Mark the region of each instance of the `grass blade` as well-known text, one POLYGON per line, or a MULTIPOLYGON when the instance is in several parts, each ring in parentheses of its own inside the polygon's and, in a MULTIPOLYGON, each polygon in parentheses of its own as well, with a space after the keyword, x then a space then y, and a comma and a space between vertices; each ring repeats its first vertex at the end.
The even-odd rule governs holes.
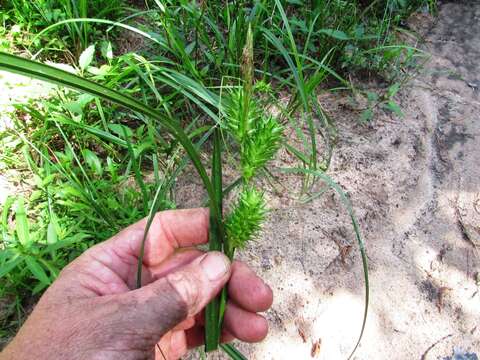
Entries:
POLYGON ((51 282, 48 276, 42 266, 38 263, 34 257, 27 255, 25 258, 25 262, 28 268, 35 278, 43 284, 48 286, 51 282))
MULTIPOLYGON (((11 258, 6 261, 0 261, 0 279, 12 271, 16 266, 20 264, 23 260, 20 256, 20 254, 16 254, 11 258)), ((5 250, 3 250, 3 254, 7 254, 5 250)))
MULTIPOLYGON (((224 237, 223 227, 218 226, 223 224, 222 215, 222 175, 221 152, 221 138, 218 126, 214 131, 214 139, 212 161, 212 182, 215 190, 216 198, 210 201, 210 218, 209 251, 221 251, 224 237), (220 218, 211 210, 213 201, 217 201, 217 206, 220 210, 220 218)), ((220 317, 222 298, 223 300, 223 289, 221 294, 213 299, 207 306, 205 312, 205 351, 209 352, 217 349, 219 343, 221 331, 221 317, 220 317)))
POLYGON ((141 280, 142 276, 142 270, 144 254, 146 238, 147 238, 149 230, 156 214, 159 208, 160 202, 159 203, 160 195, 164 187, 162 182, 157 188, 150 211, 148 216, 147 223, 145 228, 140 250, 137 267, 136 288, 140 288, 142 284, 141 280))
POLYGON ((135 179, 142 192, 144 212, 146 215, 148 207, 148 200, 149 198, 147 189, 140 171, 140 164, 138 164, 130 139, 124 127, 122 127, 123 132, 127 143, 127 148, 132 162, 132 166, 134 171, 135 179))
POLYGON ((352 358, 360 343, 364 333, 368 313, 369 301, 369 292, 370 288, 369 283, 368 264, 364 241, 361 236, 360 229, 350 201, 343 189, 330 177, 323 172, 302 168, 282 168, 278 170, 285 173, 302 174, 310 175, 321 178, 326 184, 337 192, 348 213, 354 229, 355 235, 359 248, 361 254, 364 278, 365 292, 365 302, 363 318, 360 334, 355 346, 348 359, 352 358))
POLYGON ((236 349, 233 345, 229 344, 221 344, 220 346, 221 348, 231 359, 236 360, 247 360, 247 358, 236 349))
POLYGON ((112 27, 116 26, 138 34, 156 43, 165 49, 170 50, 166 43, 160 41, 156 38, 149 34, 143 31, 136 28, 122 23, 104 19, 88 18, 75 18, 73 19, 68 19, 60 21, 47 27, 38 33, 31 41, 32 44, 36 42, 40 37, 49 31, 59 26, 72 23, 98 23, 111 25, 112 27))
MULTIPOLYGON (((296 71, 297 75, 295 77, 298 86, 298 90, 304 106, 305 110, 308 111, 309 107, 307 95, 305 91, 305 86, 303 72, 303 65, 298 53, 296 43, 287 17, 283 7, 280 0, 275 0, 276 7, 278 8, 280 14, 286 30, 287 35, 289 40, 292 53, 293 53, 296 65, 296 71)), ((285 59, 285 55, 283 52, 285 48, 281 52, 285 59)), ((293 67, 290 63, 289 65, 293 70, 293 67)), ((277 48, 280 49, 277 44, 277 48)))
POLYGON ((122 147, 127 148, 127 142, 119 137, 114 135, 107 131, 102 130, 97 127, 81 123, 77 123, 67 118, 59 117, 55 119, 59 123, 74 127, 83 130, 104 140, 108 142, 122 147))

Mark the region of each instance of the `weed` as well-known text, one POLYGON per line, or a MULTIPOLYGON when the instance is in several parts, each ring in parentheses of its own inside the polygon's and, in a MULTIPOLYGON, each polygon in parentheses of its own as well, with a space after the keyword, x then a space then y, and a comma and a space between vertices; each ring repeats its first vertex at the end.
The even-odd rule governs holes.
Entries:
POLYGON ((24 35, 25 39, 21 40, 13 38, 14 43, 22 47, 32 39, 36 39, 33 48, 41 52, 47 51, 66 52, 70 53, 73 58, 77 57, 91 42, 101 34, 100 28, 91 26, 87 24, 70 24, 60 29, 52 36, 39 39, 32 36, 41 29, 67 19, 80 18, 87 18, 95 13, 95 16, 116 19, 120 16, 125 7, 120 0, 109 1, 108 3, 96 0, 92 1, 82 0, 77 1, 47 0, 28 1, 18 0, 4 1, 4 7, 2 11, 3 21, 8 29, 11 25, 10 33, 14 28, 16 33, 24 35))

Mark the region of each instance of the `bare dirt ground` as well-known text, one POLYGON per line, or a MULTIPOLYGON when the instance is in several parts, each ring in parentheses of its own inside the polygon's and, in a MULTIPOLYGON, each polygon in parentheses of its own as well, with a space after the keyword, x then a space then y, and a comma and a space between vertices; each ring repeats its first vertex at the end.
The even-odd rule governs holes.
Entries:
MULTIPOLYGON (((329 173, 348 193, 353 203, 368 250, 371 290, 371 300, 366 332, 355 359, 443 359, 452 354, 454 348, 480 353, 480 120, 480 2, 476 1, 442 3, 437 20, 417 18, 425 39, 425 48, 432 56, 424 72, 404 89, 399 97, 405 115, 402 119, 381 112, 368 126, 358 124, 358 114, 345 108, 345 99, 332 95, 321 99, 336 123, 339 138, 329 173)), ((364 302, 363 278, 360 259, 348 217, 336 194, 330 192, 305 206, 271 194, 272 213, 261 240, 239 253, 239 257, 251 264, 273 288, 275 295, 274 305, 266 315, 271 325, 270 335, 263 343, 253 345, 238 344, 248 359, 346 359, 352 349, 360 329, 364 302)), ((184 199, 196 191, 196 186, 183 187, 178 196, 184 199)), ((0 196, 10 190, 7 182, 0 175, 0 196)), ((182 205, 199 205, 191 198, 182 205)), ((223 358, 221 354, 210 358, 223 358)))
MULTIPOLYGON (((430 24, 429 29, 418 29, 425 34, 425 48, 432 56, 423 74, 402 91, 400 101, 405 114, 404 119, 381 113, 369 126, 358 125, 358 114, 346 112, 341 100, 334 97, 322 99, 338 126, 339 142, 334 154, 330 175, 347 190, 353 202, 368 249, 371 289, 371 300, 366 333, 355 359, 443 359, 452 355, 454 348, 478 353, 480 349, 480 118, 480 3, 476 1, 442 3, 437 20, 419 19, 421 25, 430 24)), ((267 315, 271 325, 270 336, 258 345, 239 345, 249 359, 345 359, 351 351, 360 328, 364 296, 361 263, 348 218, 336 195, 329 194, 307 205, 293 206, 280 198, 272 199, 277 208, 272 212, 262 240, 253 244, 239 256, 254 266, 274 289, 275 303, 267 315)))

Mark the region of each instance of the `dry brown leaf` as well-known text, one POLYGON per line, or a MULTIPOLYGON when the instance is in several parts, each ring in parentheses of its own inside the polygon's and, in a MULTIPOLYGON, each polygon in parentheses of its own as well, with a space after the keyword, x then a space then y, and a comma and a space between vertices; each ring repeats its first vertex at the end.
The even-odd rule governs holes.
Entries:
POLYGON ((452 290, 451 288, 447 287, 440 287, 437 294, 437 300, 436 305, 439 311, 440 312, 441 312, 444 306, 444 298, 445 296, 448 291, 452 290))
POLYGON ((311 357, 314 358, 318 357, 320 353, 321 347, 321 338, 318 339, 318 340, 312 343, 311 353, 311 357))
POLYGON ((298 330, 298 334, 299 334, 303 342, 306 343, 307 339, 306 340, 306 335, 304 331, 301 327, 298 327, 297 330, 298 330))

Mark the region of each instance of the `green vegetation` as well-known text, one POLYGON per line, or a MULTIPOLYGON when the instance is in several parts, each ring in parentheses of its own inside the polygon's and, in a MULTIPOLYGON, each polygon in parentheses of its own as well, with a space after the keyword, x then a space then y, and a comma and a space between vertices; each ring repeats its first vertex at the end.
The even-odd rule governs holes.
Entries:
MULTIPOLYGON (((312 185, 318 179, 337 191, 350 214, 362 255, 366 284, 366 311, 368 307, 368 274, 364 249, 356 221, 348 199, 340 187, 326 175, 335 141, 335 127, 317 99, 318 92, 343 90, 364 95, 369 105, 359 115, 359 121, 371 121, 377 108, 402 114, 393 97, 406 80, 406 70, 418 64, 419 51, 400 42, 397 37, 402 21, 419 6, 434 12, 434 0, 387 0, 370 2, 337 0, 241 1, 223 2, 147 1, 142 9, 120 0, 110 1, 107 7, 99 0, 45 0, 39 1, 5 0, 0 12, 0 68, 61 85, 39 99, 15 105, 12 126, 0 132, 0 169, 28 189, 20 195, 8 197, 1 210, 0 277, 0 298, 9 299, 11 305, 0 319, 3 338, 14 333, 20 325, 32 294, 40 294, 55 278, 63 267, 90 246, 109 237, 130 223, 161 210, 176 207, 175 191, 182 173, 196 169, 206 189, 211 210, 210 248, 222 250, 230 257, 249 240, 258 235, 269 207, 257 185, 257 179, 262 176, 275 183, 275 172, 296 174, 303 183, 299 197, 305 201, 313 198, 312 185), (383 93, 374 93, 359 88, 346 79, 357 74, 368 74, 387 84, 383 93), (282 147, 293 157, 291 168, 269 168, 269 162, 282 147), (7 54, 14 54, 43 61, 51 60, 64 63, 61 70, 7 54), (227 166, 237 177, 225 184, 221 170, 227 166), (233 191, 233 203, 224 204, 223 197, 233 191), (291 138, 288 142, 282 135, 288 132, 291 138), (325 151, 319 152, 319 143, 324 144, 325 151)), ((217 349, 219 331, 226 299, 225 291, 207 310, 207 350, 217 349)), ((221 346, 233 358, 241 358, 234 348, 221 346)))

